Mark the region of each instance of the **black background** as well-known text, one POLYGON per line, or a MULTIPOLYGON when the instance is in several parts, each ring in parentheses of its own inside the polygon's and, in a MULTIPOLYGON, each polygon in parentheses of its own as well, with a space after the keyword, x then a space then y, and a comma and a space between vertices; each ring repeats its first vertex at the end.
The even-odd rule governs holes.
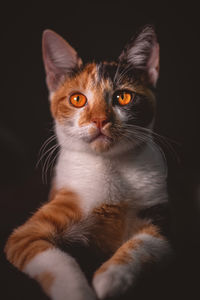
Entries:
MULTIPOLYGON (((198 10, 192 1, 186 4, 175 2, 161 1, 156 3, 152 1, 106 1, 83 1, 47 2, 43 1, 38 5, 26 1, 22 6, 17 0, 15 4, 9 2, 1 8, 2 31, 0 40, 1 46, 1 68, 0 125, 0 144, 1 148, 0 163, 0 227, 2 250, 8 236, 13 228, 23 223, 40 204, 46 200, 49 186, 42 183, 41 168, 35 168, 39 150, 46 138, 50 136, 53 123, 49 112, 48 95, 46 87, 41 52, 41 36, 44 29, 50 28, 62 35, 76 49, 84 61, 96 59, 106 59, 110 60, 117 57, 126 43, 138 28, 148 23, 155 25, 161 48, 161 68, 157 91, 158 105, 156 128, 157 132, 177 142, 169 142, 178 154, 179 160, 165 147, 169 168, 169 189, 171 209, 171 220, 170 224, 172 243, 176 253, 176 257, 171 266, 148 280, 140 282, 133 299, 143 299, 147 296, 151 299, 179 299, 184 296, 194 299, 199 299, 199 285, 200 221, 200 139, 199 135, 200 123, 199 69, 198 62, 200 53, 199 44, 199 21, 198 10)), ((3 252, 1 251, 2 260, 0 269, 1 297, 6 300, 15 299, 46 299, 37 284, 18 271, 12 266, 6 262, 3 252)))

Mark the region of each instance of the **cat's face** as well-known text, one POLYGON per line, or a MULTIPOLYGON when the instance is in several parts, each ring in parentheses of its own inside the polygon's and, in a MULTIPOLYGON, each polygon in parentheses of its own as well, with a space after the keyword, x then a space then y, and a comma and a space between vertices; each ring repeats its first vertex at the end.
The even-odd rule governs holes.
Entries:
POLYGON ((77 151, 91 151, 97 153, 117 153, 132 149, 143 142, 145 142, 145 134, 139 129, 151 126, 154 117, 155 109, 155 99, 151 87, 155 86, 158 75, 159 49, 153 29, 149 27, 143 30, 130 44, 124 51, 116 62, 90 63, 84 66, 73 48, 68 44, 59 36, 51 31, 45 31, 43 42, 45 68, 47 73, 47 82, 50 92, 51 108, 52 114, 56 122, 56 129, 59 141, 62 146, 77 151))

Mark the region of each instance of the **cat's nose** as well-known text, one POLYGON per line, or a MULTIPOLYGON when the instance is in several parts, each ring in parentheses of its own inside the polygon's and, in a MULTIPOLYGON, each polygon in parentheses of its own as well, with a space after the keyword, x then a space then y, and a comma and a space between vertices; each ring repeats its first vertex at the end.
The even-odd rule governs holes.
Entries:
POLYGON ((109 121, 106 117, 95 117, 97 118, 92 118, 92 120, 91 120, 97 127, 98 128, 100 129, 104 127, 109 121))

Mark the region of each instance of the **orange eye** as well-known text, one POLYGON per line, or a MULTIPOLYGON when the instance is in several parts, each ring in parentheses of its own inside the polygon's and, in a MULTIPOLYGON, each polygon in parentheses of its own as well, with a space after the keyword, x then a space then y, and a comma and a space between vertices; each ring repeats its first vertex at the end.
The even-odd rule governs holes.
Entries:
POLYGON ((120 105, 126 105, 134 98, 134 94, 129 92, 121 92, 116 95, 118 101, 120 105))
POLYGON ((86 96, 82 95, 84 94, 78 93, 76 93, 70 96, 70 103, 74 106, 78 108, 80 108, 84 106, 86 104, 87 100, 86 96))

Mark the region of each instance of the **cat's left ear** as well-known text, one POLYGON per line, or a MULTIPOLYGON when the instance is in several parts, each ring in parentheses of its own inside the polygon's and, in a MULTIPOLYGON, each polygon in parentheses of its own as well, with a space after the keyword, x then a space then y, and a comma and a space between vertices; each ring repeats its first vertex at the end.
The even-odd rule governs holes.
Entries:
POLYGON ((82 64, 82 60, 78 56, 76 51, 58 34, 51 30, 44 30, 43 35, 42 44, 43 58, 46 74, 46 81, 50 92, 55 91, 58 87, 73 70, 74 68, 78 67, 82 64))
POLYGON ((132 66, 134 70, 139 70, 144 76, 147 82, 151 85, 155 87, 159 74, 159 46, 154 28, 150 25, 146 25, 126 47, 120 56, 119 61, 132 66))

